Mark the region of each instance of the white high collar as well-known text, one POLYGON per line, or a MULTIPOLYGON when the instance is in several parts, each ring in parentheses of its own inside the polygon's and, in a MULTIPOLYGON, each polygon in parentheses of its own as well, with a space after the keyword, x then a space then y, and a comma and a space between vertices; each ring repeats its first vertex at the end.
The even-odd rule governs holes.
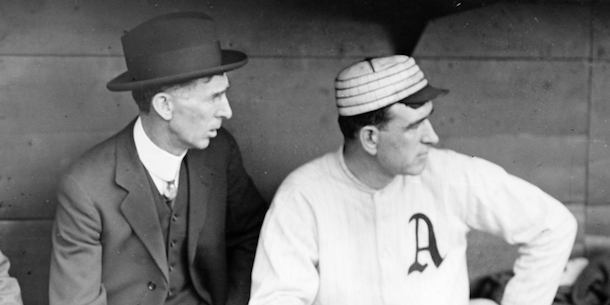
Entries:
POLYGON ((135 123, 133 133, 136 148, 139 158, 146 169, 147 169, 160 193, 166 188, 167 182, 175 180, 176 187, 178 184, 179 172, 182 160, 186 154, 186 150, 182 155, 178 156, 172 154, 164 150, 155 144, 146 134, 143 128, 141 117, 138 118, 135 123))

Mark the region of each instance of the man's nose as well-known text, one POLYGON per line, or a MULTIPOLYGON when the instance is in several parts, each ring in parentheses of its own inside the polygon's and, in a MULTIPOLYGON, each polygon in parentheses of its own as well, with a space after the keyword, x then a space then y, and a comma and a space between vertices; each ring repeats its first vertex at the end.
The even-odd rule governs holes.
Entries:
POLYGON ((434 144, 438 143, 439 139, 439 138, 434 129, 431 123, 427 118, 424 122, 424 129, 422 138, 422 142, 426 144, 434 144))
POLYGON ((232 116, 232 110, 227 97, 226 96, 224 94, 221 103, 217 112, 217 116, 222 117, 220 118, 230 119, 232 116))

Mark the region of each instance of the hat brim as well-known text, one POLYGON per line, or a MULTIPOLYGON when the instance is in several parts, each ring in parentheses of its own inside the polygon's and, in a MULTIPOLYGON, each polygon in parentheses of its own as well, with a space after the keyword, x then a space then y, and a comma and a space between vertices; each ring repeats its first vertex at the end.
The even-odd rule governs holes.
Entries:
POLYGON ((419 104, 427 102, 439 97, 446 95, 450 90, 437 88, 429 85, 426 85, 425 87, 413 94, 397 102, 405 104, 419 104))
POLYGON ((110 91, 124 91, 141 90, 143 89, 185 82, 189 80, 222 73, 236 69, 241 67, 247 63, 248 59, 247 55, 241 52, 233 50, 222 50, 222 62, 220 66, 208 69, 157 78, 138 81, 134 81, 129 71, 125 72, 108 82, 107 87, 110 91))

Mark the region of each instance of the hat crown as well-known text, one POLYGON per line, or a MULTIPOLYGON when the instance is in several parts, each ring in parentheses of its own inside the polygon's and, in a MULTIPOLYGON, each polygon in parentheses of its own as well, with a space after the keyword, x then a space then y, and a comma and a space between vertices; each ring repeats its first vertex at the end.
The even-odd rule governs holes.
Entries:
POLYGON ((376 110, 400 101, 404 103, 420 103, 446 93, 446 90, 431 87, 413 58, 403 55, 396 55, 386 57, 367 59, 351 65, 340 72, 335 81, 335 90, 337 106, 341 116, 352 116, 376 110))
POLYGON ((214 20, 209 16, 203 13, 197 12, 179 12, 159 16, 145 22, 132 29, 121 37, 124 53, 132 57, 144 56, 157 53, 194 47, 206 44, 215 44, 219 41, 216 31, 214 20))
POLYGON ((247 61, 247 56, 239 51, 221 49, 214 22, 210 16, 200 12, 178 12, 159 16, 151 19, 135 27, 121 37, 126 64, 127 71, 110 81, 106 86, 112 91, 138 90, 158 86, 174 84, 197 78, 223 73, 243 66, 247 61))
POLYGON ((372 74, 376 72, 380 72, 398 64, 407 61, 410 57, 403 55, 395 55, 395 56, 376 58, 365 60, 354 64, 346 68, 337 75, 337 80, 346 80, 363 76, 372 74))

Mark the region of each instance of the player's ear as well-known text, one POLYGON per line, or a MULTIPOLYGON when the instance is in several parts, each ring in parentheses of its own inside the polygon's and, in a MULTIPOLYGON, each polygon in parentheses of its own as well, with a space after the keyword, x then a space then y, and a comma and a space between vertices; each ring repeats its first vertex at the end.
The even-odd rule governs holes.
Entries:
POLYGON ((377 148, 379 140, 379 130, 376 126, 368 125, 361 128, 358 135, 360 143, 362 147, 365 151, 371 155, 376 155, 377 151, 377 148))

